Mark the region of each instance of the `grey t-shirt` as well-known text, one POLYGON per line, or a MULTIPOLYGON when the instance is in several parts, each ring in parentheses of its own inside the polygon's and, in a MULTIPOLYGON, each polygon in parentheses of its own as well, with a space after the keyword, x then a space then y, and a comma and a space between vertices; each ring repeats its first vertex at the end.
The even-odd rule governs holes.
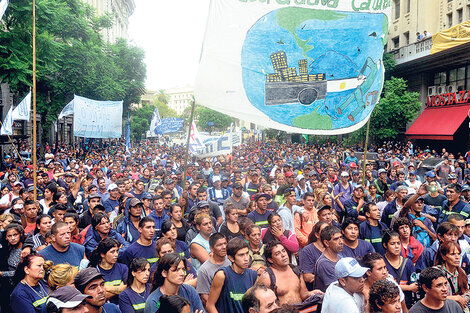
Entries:
POLYGON ((231 197, 233 196, 230 196, 230 197, 226 199, 223 205, 224 209, 226 208, 228 204, 233 204, 237 209, 242 210, 246 209, 248 206, 250 201, 247 197, 243 196, 242 197, 239 202, 235 201, 236 200, 231 197))
POLYGON ((210 259, 203 263, 198 272, 196 291, 200 294, 209 294, 212 282, 216 272, 222 267, 230 266, 231 262, 226 258, 222 264, 215 264, 210 261, 210 259))
POLYGON ((417 302, 409 311, 409 313, 462 313, 464 312, 458 303, 453 300, 447 299, 445 302, 444 306, 440 309, 438 310, 434 310, 427 307, 422 304, 421 301, 417 302))
MULTIPOLYGON (((337 281, 337 278, 335 274, 335 268, 336 262, 329 260, 323 253, 318 259, 315 266, 315 276, 314 285, 313 289, 318 289, 325 293, 328 286, 333 282, 337 281)), ((342 256, 338 254, 338 259, 342 258, 342 256)))

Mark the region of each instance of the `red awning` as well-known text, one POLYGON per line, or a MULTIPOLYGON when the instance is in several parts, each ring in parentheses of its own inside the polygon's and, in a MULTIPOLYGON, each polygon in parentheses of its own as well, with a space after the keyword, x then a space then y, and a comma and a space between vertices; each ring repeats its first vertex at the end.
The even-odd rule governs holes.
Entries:
POLYGON ((432 108, 426 108, 423 112, 407 131, 406 136, 411 139, 449 140, 453 140, 453 136, 457 130, 465 120, 469 113, 470 107, 468 104, 463 106, 455 106, 432 108))

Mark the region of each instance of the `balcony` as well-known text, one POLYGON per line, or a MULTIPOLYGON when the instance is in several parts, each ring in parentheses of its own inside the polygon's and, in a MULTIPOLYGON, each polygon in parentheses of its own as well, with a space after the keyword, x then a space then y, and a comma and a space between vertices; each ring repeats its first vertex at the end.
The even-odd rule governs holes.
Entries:
POLYGON ((396 63, 396 65, 400 65, 409 62, 413 61, 426 56, 429 56, 431 51, 432 45, 432 38, 430 37, 417 42, 400 48, 392 50, 389 52, 392 56, 396 63))

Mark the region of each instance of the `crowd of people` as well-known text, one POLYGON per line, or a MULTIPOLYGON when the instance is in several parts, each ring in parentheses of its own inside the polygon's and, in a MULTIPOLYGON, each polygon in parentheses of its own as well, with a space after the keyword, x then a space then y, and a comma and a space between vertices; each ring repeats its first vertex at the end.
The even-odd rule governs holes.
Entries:
POLYGON ((128 153, 119 144, 89 145, 75 150, 63 145, 47 147, 38 164, 36 186, 33 179, 33 168, 30 161, 6 155, 1 165, 0 232, 0 312, 27 313, 103 312, 144 313, 184 312, 233 313, 296 312, 468 312, 470 293, 468 278, 470 271, 470 155, 416 148, 411 142, 405 144, 387 143, 369 149, 378 153, 377 160, 363 162, 354 153, 361 149, 329 143, 321 145, 282 144, 270 142, 241 144, 229 155, 203 159, 190 158, 185 172, 184 148, 145 142, 128 153), (417 174, 425 159, 440 157, 443 161, 423 175, 417 174))

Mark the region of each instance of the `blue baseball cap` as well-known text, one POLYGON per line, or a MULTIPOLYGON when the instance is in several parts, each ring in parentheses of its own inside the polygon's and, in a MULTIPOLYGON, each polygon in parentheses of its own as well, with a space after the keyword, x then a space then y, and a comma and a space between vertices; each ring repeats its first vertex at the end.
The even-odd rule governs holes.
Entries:
POLYGON ((434 178, 435 177, 435 173, 433 171, 429 171, 426 173, 426 177, 434 178))

